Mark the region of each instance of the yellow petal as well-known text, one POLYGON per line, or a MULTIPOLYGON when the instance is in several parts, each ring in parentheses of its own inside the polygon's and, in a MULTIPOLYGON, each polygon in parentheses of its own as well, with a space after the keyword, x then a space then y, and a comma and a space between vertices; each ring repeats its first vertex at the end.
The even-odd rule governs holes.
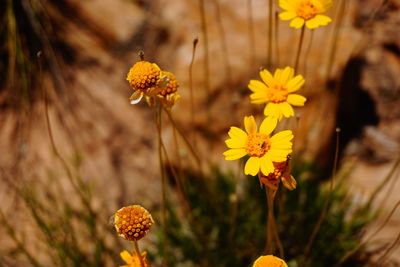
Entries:
POLYGON ((260 163, 261 159, 257 157, 250 157, 247 161, 245 165, 245 169, 244 171, 246 175, 250 175, 255 176, 257 175, 260 169, 260 163))
POLYGON ((319 2, 318 8, 318 12, 321 13, 323 13, 327 11, 331 8, 333 4, 332 0, 314 0, 313 3, 314 5, 314 2, 319 2))
POLYGON ((283 102, 279 104, 279 107, 282 113, 286 118, 294 116, 294 111, 292 107, 293 106, 290 106, 287 102, 283 102))
POLYGON ((228 139, 226 140, 225 141, 225 142, 228 148, 244 148, 246 145, 246 139, 228 139))
POLYGON ((295 12, 285 11, 286 12, 282 12, 279 14, 279 18, 282 20, 290 20, 296 17, 296 13, 295 12))
POLYGON ((120 257, 128 264, 130 264, 132 261, 132 257, 128 251, 125 250, 120 253, 120 257))
POLYGON ((305 21, 304 20, 304 19, 297 17, 293 19, 290 24, 291 27, 299 29, 300 28, 303 26, 305 21))
POLYGON ((270 149, 268 152, 268 154, 270 158, 273 162, 282 162, 287 160, 287 156, 293 151, 290 149, 286 150, 282 150, 270 149))
POLYGON ((271 149, 273 148, 274 144, 274 143, 278 143, 286 141, 288 142, 294 138, 293 134, 291 130, 285 130, 280 132, 279 132, 274 135, 270 138, 271 144, 271 149))
POLYGON ((256 80, 250 80, 248 87, 251 91, 256 92, 263 91, 267 91, 268 89, 266 85, 260 81, 256 80))
POLYGON ((295 106, 304 106, 304 104, 307 99, 303 96, 296 94, 289 94, 287 100, 288 103, 295 106))
POLYGON ((250 95, 251 103, 258 104, 260 104, 268 102, 269 100, 268 96, 266 91, 262 91, 264 92, 260 92, 254 93, 250 95))
POLYGON ((267 175, 274 171, 274 167, 272 161, 267 152, 267 154, 262 157, 261 160, 261 172, 265 175, 267 175))
POLYGON ((277 118, 269 116, 263 120, 263 121, 260 126, 260 133, 267 134, 267 135, 271 134, 274 129, 276 128, 277 122, 277 118))
POLYGON ((131 104, 134 105, 140 102, 144 95, 141 91, 138 90, 134 92, 129 99, 131 104))
POLYGON ((247 139, 247 134, 241 129, 237 127, 232 126, 229 131, 228 134, 232 139, 245 140, 247 139))
POLYGON ((304 85, 305 81, 305 80, 302 75, 297 75, 288 82, 286 86, 288 90, 290 93, 294 92, 298 90, 304 85))
POLYGON ((253 116, 245 116, 244 121, 246 131, 248 134, 252 134, 257 132, 257 125, 253 116))
POLYGON ((288 83, 288 81, 292 79, 294 75, 294 69, 290 67, 286 67, 282 72, 281 74, 280 81, 281 85, 284 86, 288 83))
POLYGON ((294 5, 292 4, 287 0, 279 0, 279 7, 285 10, 292 11, 296 10, 294 9, 294 5))
MULTIPOLYGON (((269 149, 274 150, 272 149, 281 150, 291 150, 292 148, 292 143, 289 141, 280 141, 276 142, 276 141, 272 143, 271 144, 271 148, 269 149)), ((293 139, 293 136, 292 137, 293 139)))
POLYGON ((281 120, 283 116, 279 108, 279 104, 273 103, 268 103, 265 108, 264 111, 264 115, 268 117, 273 117, 279 120, 281 120))
POLYGON ((274 83, 274 79, 270 72, 268 70, 264 69, 265 70, 260 71, 260 76, 263 81, 267 86, 271 87, 274 83))
POLYGON ((235 160, 241 158, 247 154, 245 150, 246 149, 230 149, 226 151, 222 154, 225 156, 225 160, 235 160))
POLYGON ((283 72, 283 70, 278 68, 279 69, 276 69, 274 74, 274 78, 276 81, 280 81, 282 72, 283 72))
POLYGON ((292 190, 296 189, 297 185, 297 183, 293 176, 289 175, 283 175, 281 179, 283 184, 288 190, 292 190))

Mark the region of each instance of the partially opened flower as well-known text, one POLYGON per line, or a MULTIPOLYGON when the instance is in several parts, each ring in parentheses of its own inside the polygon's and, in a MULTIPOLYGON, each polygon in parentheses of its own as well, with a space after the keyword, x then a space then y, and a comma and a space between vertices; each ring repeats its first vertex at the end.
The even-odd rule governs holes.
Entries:
POLYGON ((132 104, 136 104, 141 100, 144 95, 151 96, 156 95, 159 91, 160 84, 162 83, 162 75, 161 70, 155 63, 151 63, 147 61, 142 60, 135 63, 130 69, 127 75, 126 79, 129 83, 131 87, 134 92, 130 98, 132 104))
POLYGON ((147 96, 146 99, 149 105, 153 106, 157 100, 160 101, 163 106, 167 108, 171 108, 180 98, 180 96, 177 91, 179 84, 174 74, 171 73, 166 71, 161 71, 161 76, 165 78, 165 82, 166 86, 160 89, 157 94, 156 96, 147 96))
POLYGON ((274 167, 274 171, 267 175, 265 175, 261 173, 260 176, 260 182, 273 190, 277 190, 278 188, 279 182, 282 181, 283 185, 289 190, 293 190, 296 188, 297 184, 296 180, 294 178, 290 173, 289 162, 289 155, 287 160, 282 162, 273 162, 274 167))
POLYGON ((246 132, 236 127, 231 127, 228 133, 229 137, 225 142, 229 149, 223 153, 226 160, 235 160, 243 157, 247 155, 250 157, 246 162, 244 171, 246 175, 256 176, 260 172, 267 175, 274 171, 274 167, 273 162, 281 162, 286 160, 288 155, 292 152, 292 143, 291 141, 293 137, 292 131, 288 130, 282 131, 270 137, 270 135, 275 129, 278 121, 272 117, 266 117, 261 124, 258 132, 258 127, 253 116, 244 117, 244 121, 246 132))
POLYGON ((262 256, 260 257, 254 262, 253 267, 288 267, 288 265, 281 259, 272 255, 265 255, 267 256, 262 256))
POLYGON ((146 259, 147 254, 146 252, 142 252, 140 256, 134 251, 132 252, 132 256, 128 251, 124 250, 124 251, 120 253, 121 258, 125 261, 126 264, 124 265, 119 266, 122 267, 146 267, 150 266, 146 259), (143 262, 144 266, 141 265, 141 262, 139 257, 141 257, 143 262))
POLYGON ((258 104, 267 103, 263 113, 267 116, 271 116, 280 120, 284 117, 288 118, 295 115, 292 106, 303 106, 306 100, 306 98, 298 94, 293 93, 297 91, 304 85, 305 81, 302 75, 294 76, 294 69, 290 67, 286 67, 285 69, 276 69, 276 70, 273 76, 268 70, 264 70, 260 71, 260 76, 263 82, 256 80, 250 80, 248 87, 253 93, 250 95, 251 103, 258 104))
POLYGON ((320 26, 324 26, 328 24, 332 21, 330 17, 321 14, 329 10, 333 4, 332 0, 279 0, 279 7, 286 11, 279 13, 279 18, 283 20, 291 20, 290 26, 294 28, 300 28, 304 26, 304 23, 307 28, 312 29, 318 28, 320 26))

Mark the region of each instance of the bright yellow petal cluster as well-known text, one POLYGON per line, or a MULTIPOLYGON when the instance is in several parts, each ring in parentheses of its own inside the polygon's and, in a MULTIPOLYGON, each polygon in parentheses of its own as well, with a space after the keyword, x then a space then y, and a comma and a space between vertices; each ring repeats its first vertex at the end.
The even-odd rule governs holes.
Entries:
POLYGON ((260 76, 263 82, 256 80, 251 80, 248 85, 249 89, 253 92, 250 97, 252 103, 257 104, 268 103, 264 110, 264 114, 281 120, 284 117, 288 118, 295 115, 292 106, 303 106, 306 100, 306 98, 298 94, 292 94, 297 91, 304 85, 305 81, 302 75, 294 76, 294 69, 290 67, 286 67, 285 69, 277 69, 273 75, 267 70, 260 71, 260 76))
POLYGON ((273 162, 281 162, 286 160, 288 155, 292 152, 292 142, 293 136, 292 131, 288 130, 282 131, 270 137, 270 135, 276 127, 277 123, 277 119, 273 117, 266 117, 261 124, 259 130, 257 125, 253 116, 243 118, 246 132, 236 127, 231 127, 228 134, 231 137, 225 141, 226 144, 229 149, 223 153, 226 160, 235 160, 243 157, 247 155, 250 157, 246 162, 244 171, 246 175, 256 176, 260 172, 266 175, 274 172, 274 167, 273 162))
POLYGON ((262 256, 260 257, 254 262, 253 267, 288 267, 288 265, 281 259, 272 255, 265 255, 267 256, 262 256))
MULTIPOLYGON (((132 256, 128 251, 124 250, 124 251, 120 253, 121 258, 127 263, 124 265, 119 266, 121 267, 142 267, 139 256, 135 251, 132 252, 132 256)), ((146 259, 147 254, 146 252, 142 252, 141 257, 143 261, 145 267, 146 267, 150 266, 146 259)))
POLYGON ((307 28, 312 29, 318 28, 320 26, 324 26, 328 24, 332 21, 330 17, 321 14, 326 12, 331 8, 333 4, 332 0, 279 0, 279 7, 286 11, 279 13, 280 19, 285 20, 291 20, 290 26, 294 28, 300 28, 304 26, 304 23, 307 28))

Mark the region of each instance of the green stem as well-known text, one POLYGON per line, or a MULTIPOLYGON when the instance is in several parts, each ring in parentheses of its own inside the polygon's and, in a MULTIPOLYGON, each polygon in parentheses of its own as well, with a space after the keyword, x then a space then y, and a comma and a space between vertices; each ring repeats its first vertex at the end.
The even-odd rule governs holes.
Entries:
POLYGON ((158 101, 157 103, 156 112, 156 123, 157 127, 158 143, 158 155, 161 175, 161 179, 162 199, 162 214, 163 234, 164 238, 163 243, 163 266, 166 266, 166 259, 167 251, 166 253, 167 243, 167 230, 166 207, 166 178, 163 161, 162 150, 162 130, 161 132, 162 126, 161 114, 162 108, 161 110, 161 105, 158 101))

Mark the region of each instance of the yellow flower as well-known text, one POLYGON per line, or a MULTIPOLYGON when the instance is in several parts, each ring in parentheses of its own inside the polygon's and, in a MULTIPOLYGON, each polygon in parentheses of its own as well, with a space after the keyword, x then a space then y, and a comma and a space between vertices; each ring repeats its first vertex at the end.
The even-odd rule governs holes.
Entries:
MULTIPOLYGON (((138 255, 135 251, 132 252, 132 256, 128 251, 124 250, 124 251, 120 253, 121 258, 127 263, 124 265, 119 266, 122 267, 142 267, 140 261, 140 259, 138 255)), ((150 266, 146 259, 147 254, 146 252, 142 252, 141 255, 144 265, 146 267, 150 266)))
POLYGON ((254 262, 253 267, 288 267, 288 265, 281 259, 272 255, 265 255, 267 256, 262 256, 260 257, 254 262))
POLYGON ((141 100, 144 95, 153 96, 157 94, 159 90, 159 87, 162 81, 162 76, 160 68, 156 64, 141 60, 135 63, 130 69, 127 75, 126 79, 129 83, 134 92, 130 98, 132 104, 136 104, 141 100))
POLYGON ((256 176, 260 171, 264 174, 267 175, 274 171, 274 167, 273 162, 278 162, 285 161, 287 157, 292 151, 292 143, 291 141, 293 137, 292 131, 288 130, 282 131, 270 137, 270 135, 276 127, 277 123, 276 119, 272 117, 266 117, 261 124, 258 132, 257 125, 253 116, 244 117, 244 121, 246 132, 236 127, 231 127, 228 133, 229 137, 225 142, 229 149, 223 153, 226 160, 235 160, 243 157, 247 155, 250 156, 245 165, 244 171, 246 175, 256 176))
POLYGON ((260 177, 260 181, 263 185, 264 184, 273 190, 277 190, 278 188, 279 182, 282 181, 283 185, 289 190, 293 190, 297 187, 297 183, 293 176, 292 177, 290 173, 288 158, 288 160, 281 162, 273 162, 274 167, 274 171, 267 175, 261 174, 260 177))
POLYGON ((162 105, 167 108, 171 108, 180 98, 180 96, 177 92, 177 90, 179 86, 179 84, 174 74, 171 73, 166 71, 161 71, 161 76, 166 78, 166 85, 164 88, 160 88, 159 92, 158 93, 155 97, 149 96, 146 97, 147 102, 150 106, 154 106, 156 98, 160 101, 162 105))
POLYGON ((289 117, 294 116, 294 111, 291 105, 296 106, 303 106, 306 100, 306 98, 298 94, 292 94, 304 86, 305 80, 301 74, 294 77, 294 69, 290 67, 286 67, 285 69, 276 69, 274 76, 267 70, 260 71, 260 75, 263 82, 256 80, 251 80, 248 85, 249 89, 253 92, 250 96, 251 102, 257 104, 268 103, 263 111, 266 116, 271 116, 280 120, 284 117, 288 118, 289 117))
POLYGON ((286 11, 279 13, 280 19, 285 20, 292 20, 290 26, 294 28, 301 28, 305 24, 306 28, 313 29, 326 25, 332 21, 330 17, 320 14, 327 11, 331 8, 333 4, 332 0, 279 0, 279 6, 286 11))
POLYGON ((154 222, 150 213, 145 209, 139 205, 134 205, 121 208, 115 213, 114 218, 114 225, 117 232, 119 236, 130 241, 137 241, 144 237, 147 234, 154 222))

